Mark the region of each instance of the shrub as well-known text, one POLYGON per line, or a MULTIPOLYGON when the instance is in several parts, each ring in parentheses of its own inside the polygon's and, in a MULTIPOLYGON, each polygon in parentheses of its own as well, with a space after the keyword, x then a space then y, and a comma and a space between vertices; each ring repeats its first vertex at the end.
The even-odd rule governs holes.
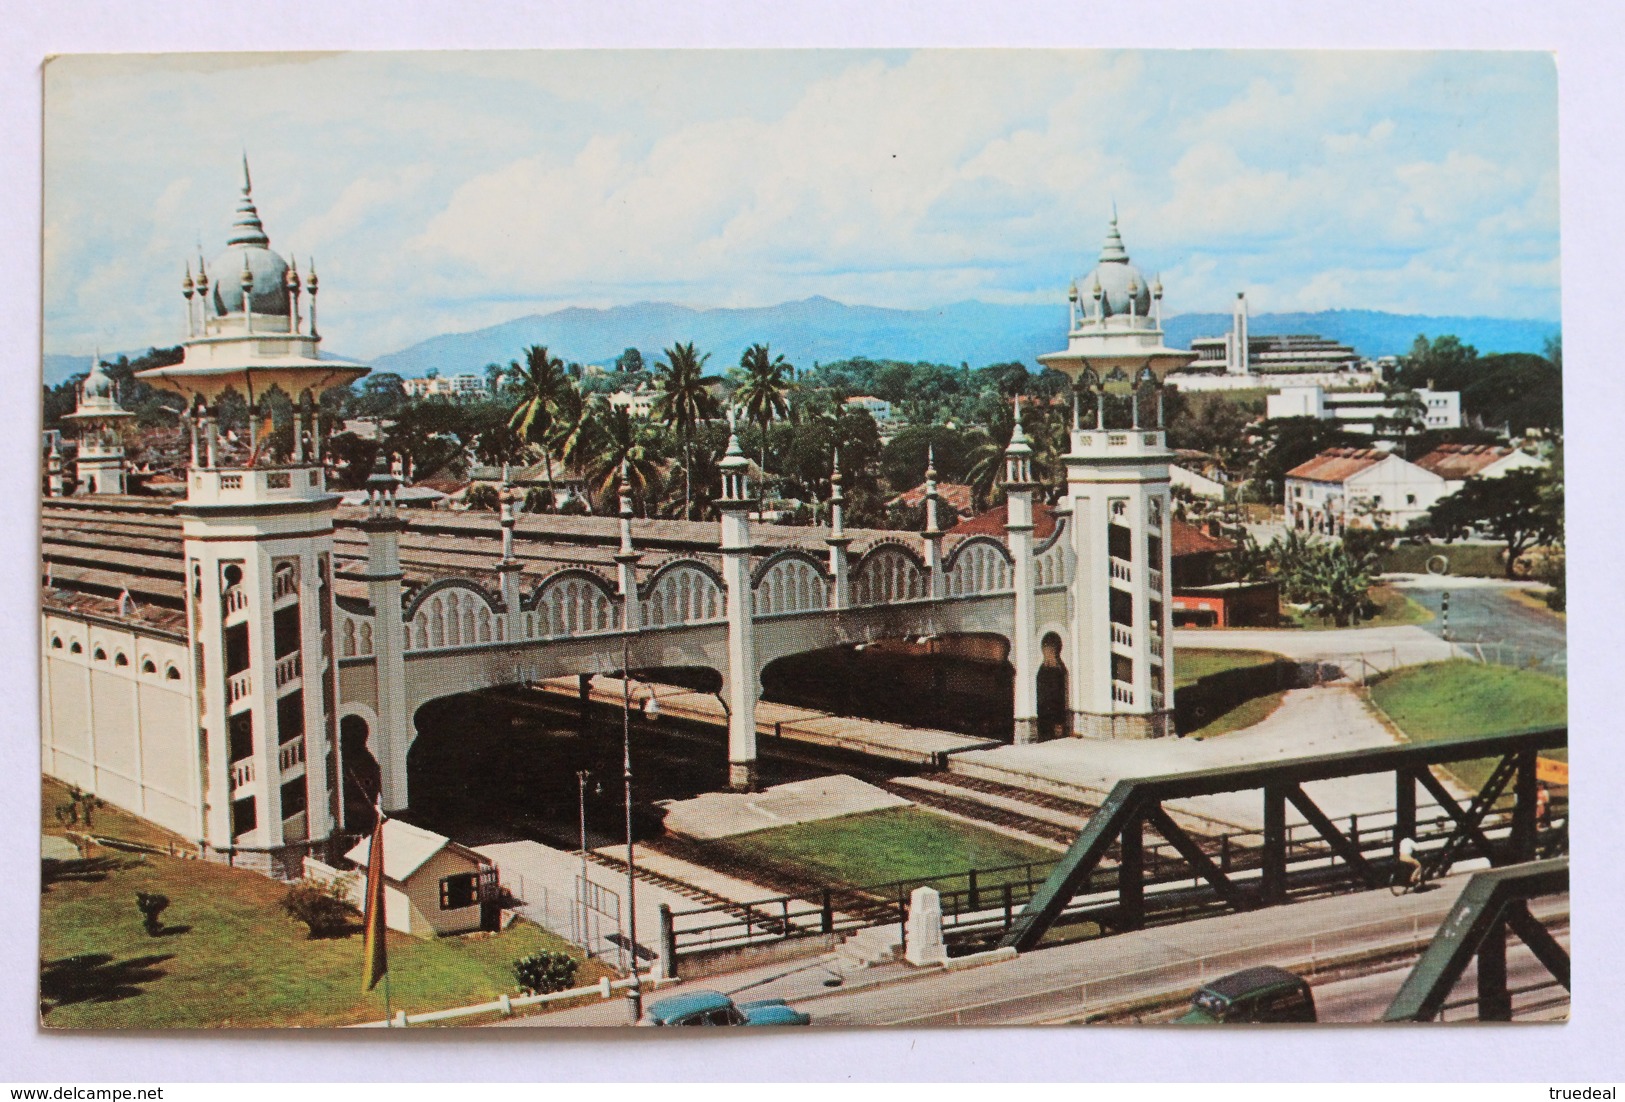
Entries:
POLYGON ((577 960, 563 952, 544 950, 514 961, 513 970, 518 987, 529 994, 545 994, 567 990, 573 986, 579 965, 577 960))
POLYGON ((156 893, 136 892, 137 906, 143 916, 143 927, 148 935, 154 937, 160 936, 164 928, 160 916, 170 903, 168 896, 156 893))
POLYGON ((354 878, 346 876, 325 883, 305 878, 291 885, 281 901, 281 906, 293 919, 306 925, 309 939, 337 936, 347 930, 357 912, 349 901, 349 883, 354 878))

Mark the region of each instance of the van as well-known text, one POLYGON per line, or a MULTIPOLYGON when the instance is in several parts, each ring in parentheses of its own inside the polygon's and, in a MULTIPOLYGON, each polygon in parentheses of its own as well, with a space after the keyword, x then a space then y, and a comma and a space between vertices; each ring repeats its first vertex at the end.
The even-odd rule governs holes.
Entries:
POLYGON ((1261 966, 1230 974, 1202 986, 1191 997, 1191 1009, 1175 1021, 1179 1024, 1282 1023, 1316 1022, 1317 1018, 1311 988, 1302 977, 1275 966, 1261 966))

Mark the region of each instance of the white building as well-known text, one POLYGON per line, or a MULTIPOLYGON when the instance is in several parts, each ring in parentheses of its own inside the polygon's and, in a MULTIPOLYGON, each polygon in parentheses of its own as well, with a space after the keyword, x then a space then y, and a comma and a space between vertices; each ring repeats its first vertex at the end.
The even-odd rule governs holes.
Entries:
MULTIPOLYGON (((1321 420, 1335 420, 1344 430, 1365 435, 1390 435, 1392 423, 1407 415, 1404 393, 1392 394, 1380 391, 1331 391, 1318 384, 1284 386, 1266 399, 1266 417, 1272 418, 1310 417, 1321 420)), ((1462 426, 1459 392, 1440 392, 1421 388, 1407 393, 1414 395, 1416 406, 1409 411, 1416 427, 1422 429, 1454 429, 1462 426)))
POLYGON ((1285 481, 1285 507, 1294 528, 1336 533, 1350 525, 1370 527, 1376 523, 1400 529, 1425 515, 1435 503, 1452 492, 1444 478, 1393 453, 1363 448, 1334 448, 1323 452, 1288 472, 1285 481))
POLYGON ((491 391, 485 375, 467 373, 457 375, 403 380, 403 386, 408 397, 420 399, 433 396, 443 396, 455 400, 486 396, 491 391))
POLYGON ((653 416, 655 404, 659 397, 659 392, 652 390, 640 390, 638 391, 616 391, 607 395, 607 401, 612 408, 623 409, 632 417, 647 419, 653 416))
POLYGON ((879 425, 886 425, 892 418, 891 403, 874 396, 863 395, 850 397, 845 402, 846 406, 859 408, 866 410, 879 425))
POLYGON ((76 411, 63 417, 78 426, 78 444, 76 472, 79 493, 120 495, 126 492, 125 452, 121 426, 134 415, 120 406, 116 384, 104 371, 98 353, 93 359, 91 370, 78 387, 76 411))
POLYGON ((1255 336, 1250 333, 1248 307, 1244 293, 1237 292, 1231 331, 1221 336, 1195 338, 1190 347, 1197 357, 1182 373, 1208 373, 1245 378, 1261 374, 1340 373, 1358 370, 1361 365, 1360 357, 1352 347, 1316 335, 1302 334, 1255 336))

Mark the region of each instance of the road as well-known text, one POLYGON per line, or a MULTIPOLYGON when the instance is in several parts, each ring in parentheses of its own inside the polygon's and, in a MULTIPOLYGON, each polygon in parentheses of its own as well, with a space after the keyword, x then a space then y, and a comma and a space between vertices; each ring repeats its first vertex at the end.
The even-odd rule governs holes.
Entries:
POLYGON ((1449 638, 1477 658, 1481 649, 1486 660, 1511 665, 1532 666, 1561 675, 1566 673, 1566 624, 1560 617, 1524 604, 1512 595, 1519 585, 1492 579, 1443 578, 1407 575, 1395 581, 1396 587, 1434 613, 1434 619, 1420 627, 1436 637, 1442 637, 1446 627, 1441 614, 1443 594, 1450 593, 1449 638))
MULTIPOLYGON (((812 1014, 816 1025, 900 1026, 1020 1024, 1080 1017, 1133 1000, 1193 990, 1201 981, 1261 963, 1304 968, 1372 950, 1425 945, 1471 875, 1466 872, 1440 880, 1435 891, 1395 898, 1386 889, 1347 894, 1144 930, 1026 953, 1011 959, 955 971, 915 970, 901 964, 851 971, 828 958, 811 958, 729 975, 716 975, 651 994, 651 1000, 685 987, 710 988, 749 998, 785 998, 812 1014)), ((564 1025, 597 1026, 626 1024, 624 1007, 607 1003, 502 1023, 515 1026, 564 1025)))
MULTIPOLYGON (((1416 961, 1409 957, 1391 968, 1362 975, 1339 977, 1312 983, 1319 1021, 1335 1023, 1370 1023, 1379 1021, 1416 961)), ((1549 1020, 1567 1015, 1566 993, 1559 987, 1514 996, 1514 1019, 1549 1020), (1561 998, 1564 1005, 1531 1010, 1531 1004, 1543 1004, 1561 998)), ((1521 941, 1514 939, 1509 943, 1507 957, 1509 987, 1514 990, 1553 980, 1551 976, 1521 941)), ((1456 987, 1450 1002, 1471 998, 1476 992, 1476 965, 1469 965, 1456 987)), ((1447 1010, 1443 1020, 1453 1021, 1476 1017, 1474 1007, 1447 1010)), ((1556 939, 1568 950, 1569 938, 1567 928, 1555 932, 1556 939)))

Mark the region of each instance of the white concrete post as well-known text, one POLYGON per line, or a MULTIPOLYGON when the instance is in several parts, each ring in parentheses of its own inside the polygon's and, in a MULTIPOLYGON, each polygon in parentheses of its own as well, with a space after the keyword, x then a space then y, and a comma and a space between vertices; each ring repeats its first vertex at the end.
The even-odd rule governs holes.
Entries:
POLYGON ((939 497, 936 480, 937 474, 934 464, 934 447, 928 445, 927 467, 925 474, 925 523, 922 535, 924 555, 929 579, 929 594, 934 600, 945 596, 945 581, 942 550, 943 533, 939 521, 939 497))
POLYGON ((386 813, 408 805, 406 758, 412 735, 412 717, 407 714, 404 657, 405 627, 401 600, 402 576, 399 559, 399 537, 406 524, 397 517, 393 494, 397 482, 380 470, 368 482, 372 505, 370 516, 359 524, 369 541, 365 579, 374 616, 374 663, 377 692, 378 729, 369 733, 369 749, 380 765, 383 806, 386 813))
POLYGON ((914 889, 911 895, 909 913, 905 929, 904 957, 908 963, 917 967, 941 964, 948 958, 943 936, 943 918, 939 891, 928 886, 914 889))
POLYGON ((1036 585, 1032 544, 1034 527, 1033 500, 1032 450, 1020 420, 1020 406, 1017 398, 1015 423, 1006 453, 1007 539, 1013 562, 1014 607, 1011 634, 1011 661, 1014 668, 1014 741, 1018 744, 1034 743, 1038 736, 1036 679, 1038 664, 1036 632, 1036 585))
POLYGON ((729 784, 734 791, 749 791, 755 786, 757 766, 755 714, 758 692, 754 650, 750 556, 749 512, 754 505, 749 496, 748 463, 739 445, 736 432, 731 432, 726 457, 721 461, 723 495, 719 501, 721 566, 726 595, 728 659, 725 690, 729 714, 729 784))
POLYGON ((851 540, 846 534, 844 526, 844 498, 842 492, 842 477, 839 470, 839 458, 837 449, 832 467, 830 507, 831 519, 830 535, 825 539, 829 550, 829 571, 831 578, 828 596, 828 608, 838 611, 850 606, 850 587, 848 550, 851 540))

